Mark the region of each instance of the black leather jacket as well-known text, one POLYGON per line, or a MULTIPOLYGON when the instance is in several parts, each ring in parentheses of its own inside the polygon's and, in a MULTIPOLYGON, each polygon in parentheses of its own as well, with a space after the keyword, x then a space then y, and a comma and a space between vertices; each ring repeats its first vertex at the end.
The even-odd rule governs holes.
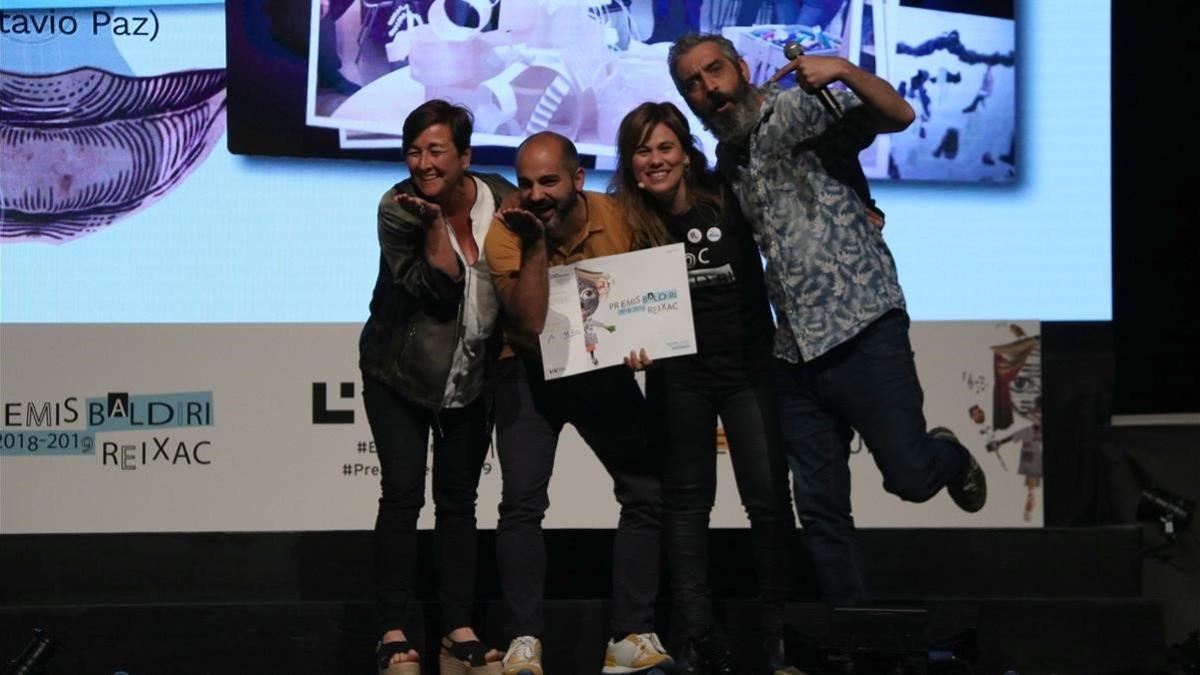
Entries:
MULTIPOLYGON (((381 251, 379 272, 370 305, 370 315, 360 336, 360 368, 363 374, 388 386, 406 399, 434 411, 440 409, 462 327, 463 280, 455 280, 428 263, 424 255, 425 228, 418 218, 397 204, 394 198, 398 192, 416 194, 411 179, 406 179, 392 187, 381 198, 378 209, 378 234, 381 251)), ((467 172, 490 187, 497 209, 502 199, 515 188, 501 175, 467 172)), ((499 345, 499 340, 489 340, 488 363, 493 362, 499 345)))

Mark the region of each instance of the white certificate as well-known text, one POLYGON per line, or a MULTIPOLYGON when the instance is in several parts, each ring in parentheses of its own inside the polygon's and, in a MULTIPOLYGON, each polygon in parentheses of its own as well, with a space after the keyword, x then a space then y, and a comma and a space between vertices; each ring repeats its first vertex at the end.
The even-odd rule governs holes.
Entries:
POLYGON ((549 305, 546 323, 540 341, 545 379, 553 379, 621 364, 630 351, 645 349, 652 360, 697 353, 683 244, 673 244, 634 252, 590 259, 549 269, 549 305))

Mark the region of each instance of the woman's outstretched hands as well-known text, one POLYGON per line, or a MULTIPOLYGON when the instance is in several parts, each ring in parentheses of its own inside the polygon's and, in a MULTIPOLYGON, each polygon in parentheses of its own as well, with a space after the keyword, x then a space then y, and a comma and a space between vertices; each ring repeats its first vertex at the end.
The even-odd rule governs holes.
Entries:
POLYGON ((406 210, 420 218, 427 228, 431 225, 440 221, 442 214, 440 205, 413 195, 405 193, 400 193, 395 196, 395 201, 406 210))

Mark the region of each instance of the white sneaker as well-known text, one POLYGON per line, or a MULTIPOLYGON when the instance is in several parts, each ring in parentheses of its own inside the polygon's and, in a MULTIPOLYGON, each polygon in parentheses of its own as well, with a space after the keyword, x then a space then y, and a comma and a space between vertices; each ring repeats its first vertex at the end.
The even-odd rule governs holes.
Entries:
POLYGON ((643 634, 631 634, 617 642, 610 640, 607 646, 602 673, 606 675, 627 674, 665 675, 673 670, 674 660, 667 653, 655 633, 645 633, 643 634))
POLYGON ((525 635, 514 638, 511 643, 502 660, 503 668, 503 675, 543 675, 541 662, 542 648, 540 640, 532 636, 525 635))

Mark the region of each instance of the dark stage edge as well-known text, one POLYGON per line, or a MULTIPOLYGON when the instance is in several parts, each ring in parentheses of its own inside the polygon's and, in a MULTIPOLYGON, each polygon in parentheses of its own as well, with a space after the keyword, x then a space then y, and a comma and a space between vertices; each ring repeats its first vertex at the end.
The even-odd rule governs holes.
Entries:
MULTIPOLYGON (((32 625, 42 626, 62 641, 50 663, 50 673, 309 673, 372 673, 371 652, 373 644, 370 603, 304 602, 0 608, 0 647, 7 661, 26 644, 32 625)), ((1152 602, 1132 599, 1026 599, 987 599, 938 600, 924 603, 929 615, 928 639, 936 640, 975 628, 978 654, 973 673, 1114 673, 1163 664, 1161 607, 1152 602)), ((598 673, 602 660, 608 602, 598 600, 550 600, 546 604, 545 668, 548 674, 598 673)), ((755 613, 749 601, 719 601, 716 608, 734 643, 747 656, 757 647, 755 613)), ((815 639, 827 631, 828 621, 825 606, 814 603, 790 603, 788 621, 793 648, 803 635, 815 639)), ((489 642, 496 643, 501 604, 491 600, 480 605, 481 630, 489 642)), ((424 625, 434 625, 437 606, 427 602, 424 617, 409 633, 432 654, 424 625)), ((426 659, 426 673, 436 673, 436 659, 426 659)), ((660 602, 660 615, 669 616, 669 605, 660 602)), ((670 618, 662 620, 664 634, 670 633, 670 618)), ((741 672, 754 672, 746 662, 741 672)))
MULTIPOLYGON (((369 531, 321 532, 2 535, 0 543, 0 606, 207 603, 243 603, 371 600, 372 537, 369 531)), ((882 600, 924 600, 932 598, 1139 598, 1142 593, 1141 562, 1142 530, 1134 525, 1087 528, 999 529, 865 529, 861 533, 873 595, 882 600)), ((546 544, 550 562, 546 597, 558 599, 606 598, 610 594, 612 530, 546 530, 546 544)), ((720 529, 711 531, 712 588, 717 598, 750 598, 755 595, 748 530, 720 529)), ((477 595, 480 600, 500 599, 494 556, 494 530, 481 531, 477 595)), ((434 600, 430 531, 419 534, 418 598, 434 600)), ((797 599, 817 599, 815 580, 799 540, 797 544, 797 599)))
MULTIPOLYGON (((371 532, 345 532, 0 535, 0 664, 15 656, 28 641, 34 626, 42 626, 62 641, 49 672, 96 673, 234 673, 247 672, 370 673, 371 532)), ((880 604, 928 609, 927 639, 936 640, 975 627, 979 652, 977 673, 1108 673, 1161 666, 1165 650, 1162 606, 1142 598, 1141 568, 1142 530, 1137 527, 1031 529, 878 529, 861 531, 872 586, 880 604)), ((546 535, 551 571, 548 581, 546 661, 548 675, 598 672, 606 633, 612 530, 548 530, 546 535)), ((747 530, 712 531, 712 577, 717 610, 740 653, 751 654, 758 648, 747 530)), ((797 601, 788 605, 791 645, 827 634, 829 619, 825 606, 816 603, 811 569, 799 562, 797 601)), ((483 553, 478 578, 479 630, 490 641, 499 643, 501 613, 494 557, 483 553)), ((417 589, 423 604, 414 611, 412 637, 425 642, 424 626, 438 623, 432 571, 423 563, 417 589)), ((665 576, 658 628, 665 638, 674 632, 665 576)), ((419 541, 422 563, 430 561, 431 533, 422 532, 419 541)), ((481 531, 481 552, 493 551, 494 531, 481 531)))

